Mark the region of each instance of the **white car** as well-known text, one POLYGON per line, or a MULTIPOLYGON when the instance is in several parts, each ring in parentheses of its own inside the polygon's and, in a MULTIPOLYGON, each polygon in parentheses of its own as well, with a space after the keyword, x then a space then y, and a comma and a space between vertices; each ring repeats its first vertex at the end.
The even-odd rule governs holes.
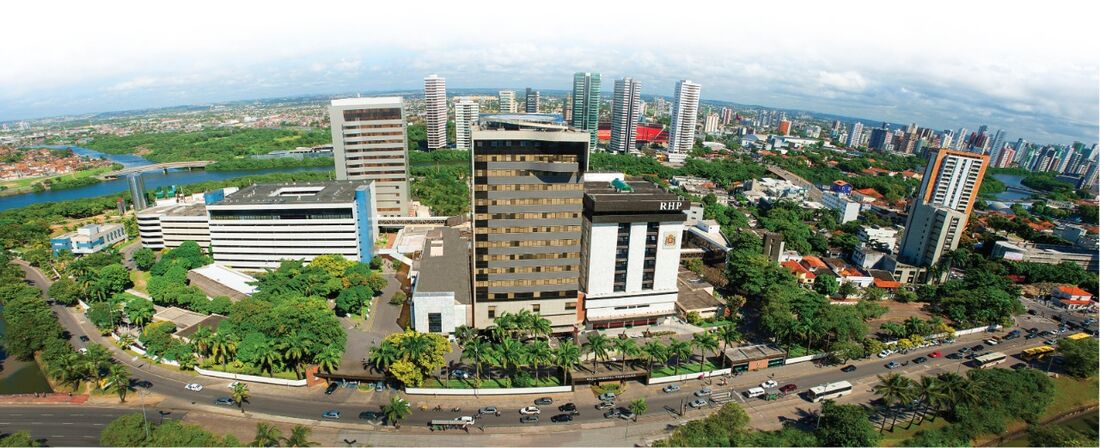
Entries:
POLYGON ((474 423, 475 419, 471 416, 462 416, 454 419, 452 419, 456 422, 467 423, 474 423))
POLYGON ((760 384, 761 388, 768 389, 778 387, 778 383, 776 381, 772 380, 768 380, 760 384))
POLYGON ((519 411, 519 412, 524 415, 536 415, 541 413, 540 409, 538 407, 534 406, 528 406, 523 408, 522 407, 519 411))
POLYGON ((985 340, 984 343, 991 346, 993 345, 997 345, 998 343, 999 342, 993 339, 987 339, 989 340, 985 340))
POLYGON ((707 404, 706 400, 701 399, 697 399, 690 402, 689 406, 693 408, 700 408, 706 405, 707 404))
POLYGON ((884 358, 888 357, 891 353, 891 352, 887 350, 882 350, 884 351, 880 351, 880 352, 878 355, 879 358, 884 358))
POLYGON ((203 390, 203 386, 197 383, 190 383, 185 386, 185 389, 190 391, 197 392, 203 390))

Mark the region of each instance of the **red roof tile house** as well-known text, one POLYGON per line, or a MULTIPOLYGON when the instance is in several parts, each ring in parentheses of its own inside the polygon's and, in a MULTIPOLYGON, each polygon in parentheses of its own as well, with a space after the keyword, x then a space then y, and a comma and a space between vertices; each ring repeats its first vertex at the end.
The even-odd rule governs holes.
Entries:
POLYGON ((1091 294, 1084 290, 1075 286, 1065 285, 1055 287, 1052 293, 1053 298, 1057 300, 1060 306, 1070 310, 1087 309, 1094 305, 1091 294))
POLYGON ((814 272, 820 269, 828 269, 828 265, 824 263, 821 259, 815 256, 804 256, 801 261, 801 263, 808 271, 814 272))
POLYGON ((798 262, 793 260, 789 260, 781 263, 782 266, 790 271, 797 279, 800 284, 810 284, 814 282, 816 275, 798 262))

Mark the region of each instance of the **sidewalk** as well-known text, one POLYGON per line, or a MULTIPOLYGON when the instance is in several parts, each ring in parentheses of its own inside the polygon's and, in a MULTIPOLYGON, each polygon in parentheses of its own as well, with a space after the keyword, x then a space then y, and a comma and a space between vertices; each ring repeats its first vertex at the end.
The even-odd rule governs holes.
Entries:
POLYGON ((82 404, 88 401, 89 396, 85 394, 74 395, 59 393, 49 393, 47 394, 22 394, 0 395, 0 405, 31 404, 71 404, 75 405, 82 404))

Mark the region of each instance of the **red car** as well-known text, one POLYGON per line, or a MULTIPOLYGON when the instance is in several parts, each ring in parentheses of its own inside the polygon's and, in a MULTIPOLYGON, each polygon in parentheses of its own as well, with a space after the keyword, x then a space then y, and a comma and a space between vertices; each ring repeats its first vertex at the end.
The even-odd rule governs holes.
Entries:
POLYGON ((930 359, 931 358, 940 358, 942 355, 940 351, 936 351, 929 354, 930 359))
POLYGON ((787 384, 779 388, 779 391, 783 393, 790 393, 795 391, 799 388, 794 384, 787 384))

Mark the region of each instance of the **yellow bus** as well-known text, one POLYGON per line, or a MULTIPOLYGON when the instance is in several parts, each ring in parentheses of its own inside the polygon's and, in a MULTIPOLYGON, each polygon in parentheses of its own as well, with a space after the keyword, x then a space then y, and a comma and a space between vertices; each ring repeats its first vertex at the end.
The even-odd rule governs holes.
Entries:
POLYGON ((1023 350, 1021 354, 1023 359, 1027 360, 1031 360, 1039 358, 1047 355, 1055 351, 1055 347, 1048 345, 1042 345, 1023 350))
POLYGON ((1087 333, 1083 332, 1080 332, 1066 337, 1065 339, 1067 339, 1075 341, 1083 339, 1090 337, 1087 333))

